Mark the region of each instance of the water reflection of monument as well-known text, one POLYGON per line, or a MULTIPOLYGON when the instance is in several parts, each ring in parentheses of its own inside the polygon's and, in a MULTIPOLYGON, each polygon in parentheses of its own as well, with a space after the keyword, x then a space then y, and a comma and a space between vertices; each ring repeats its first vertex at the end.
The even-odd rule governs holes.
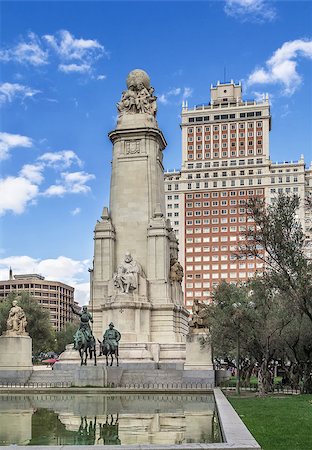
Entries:
POLYGON ((91 273, 91 306, 94 319, 94 334, 101 339, 104 330, 111 320, 121 333, 120 353, 122 361, 163 362, 183 362, 185 358, 185 337, 188 331, 188 313, 184 307, 181 285, 183 271, 178 261, 178 244, 169 222, 165 217, 165 204, 162 153, 166 146, 166 142, 156 120, 156 98, 148 75, 143 70, 134 70, 128 75, 127 86, 118 105, 118 119, 116 128, 108 135, 113 144, 112 170, 109 208, 104 207, 101 220, 96 224, 94 238, 94 264, 91 273))
POLYGON ((0 395, 0 442, 7 444, 13 443, 22 444, 28 442, 33 445, 63 445, 67 444, 80 445, 109 444, 113 445, 124 444, 175 444, 185 442, 214 442, 214 401, 212 395, 145 395, 102 396, 94 395, 88 396, 68 394, 58 395, 47 395, 37 394, 32 396, 6 395, 0 395), (8 428, 4 428, 1 424, 8 424, 8 428))

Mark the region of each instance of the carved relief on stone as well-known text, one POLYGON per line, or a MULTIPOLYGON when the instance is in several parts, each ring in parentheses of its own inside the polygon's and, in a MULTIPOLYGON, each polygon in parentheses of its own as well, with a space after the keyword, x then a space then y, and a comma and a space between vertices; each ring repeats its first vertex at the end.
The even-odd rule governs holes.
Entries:
POLYGON ((176 281, 180 283, 182 283, 183 277, 184 275, 183 268, 176 258, 172 257, 171 256, 170 263, 170 275, 169 277, 171 281, 176 281))
POLYGON ((124 259, 117 268, 117 272, 115 273, 113 278, 115 287, 123 293, 129 294, 134 290, 138 288, 139 276, 144 276, 142 268, 138 262, 134 260, 129 251, 125 255, 124 259))
POLYGON ((7 321, 7 331, 3 334, 6 336, 28 336, 26 329, 27 322, 25 313, 23 309, 19 306, 17 300, 13 300, 12 305, 13 305, 9 312, 9 315, 7 321))
POLYGON ((135 154, 139 154, 140 152, 140 141, 138 140, 128 140, 130 141, 125 141, 126 154, 129 155, 135 154))
POLYGON ((190 322, 189 323, 189 327, 192 328, 207 328, 207 318, 206 320, 207 309, 205 304, 196 299, 195 299, 193 303, 192 310, 192 318, 190 322))
POLYGON ((123 91, 121 99, 117 106, 120 115, 125 114, 149 114, 156 118, 157 104, 157 98, 154 94, 154 89, 150 85, 150 80, 148 75, 144 70, 136 69, 129 73, 127 80, 127 90, 123 91))

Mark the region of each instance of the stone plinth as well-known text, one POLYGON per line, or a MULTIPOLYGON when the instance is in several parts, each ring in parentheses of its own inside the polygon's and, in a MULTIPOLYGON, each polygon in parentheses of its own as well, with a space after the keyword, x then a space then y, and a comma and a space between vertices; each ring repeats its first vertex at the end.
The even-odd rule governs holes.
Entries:
POLYGON ((0 336, 0 379, 4 381, 26 381, 29 377, 33 369, 32 364, 32 339, 28 336, 0 336))
POLYGON ((194 328, 189 333, 187 337, 186 348, 186 358, 184 368, 184 370, 202 371, 203 370, 213 370, 212 356, 211 351, 211 347, 209 343, 203 344, 207 339, 208 335, 208 330, 201 328, 198 329, 194 328))
POLYGON ((107 385, 107 375, 106 368, 102 367, 94 366, 81 366, 76 369, 74 379, 74 386, 78 387, 91 386, 98 387, 102 387, 107 385))

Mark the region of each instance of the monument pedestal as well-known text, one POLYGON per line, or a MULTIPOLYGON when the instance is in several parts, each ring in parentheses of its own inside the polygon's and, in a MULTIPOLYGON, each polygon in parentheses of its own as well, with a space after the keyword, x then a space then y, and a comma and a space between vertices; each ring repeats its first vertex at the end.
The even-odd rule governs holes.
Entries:
POLYGON ((194 370, 198 371, 203 370, 212 370, 213 368, 212 358, 211 351, 211 345, 204 342, 207 340, 208 334, 208 330, 203 328, 193 328, 187 336, 186 349, 186 359, 185 361, 184 370, 194 370))
POLYGON ((33 370, 32 361, 32 339, 28 336, 0 336, 0 381, 17 381, 24 382, 29 378, 33 370))
POLYGON ((186 355, 183 378, 187 381, 188 378, 199 382, 209 383, 214 385, 214 372, 212 358, 211 345, 204 342, 207 340, 208 330, 204 328, 193 328, 187 336, 186 347, 186 355))

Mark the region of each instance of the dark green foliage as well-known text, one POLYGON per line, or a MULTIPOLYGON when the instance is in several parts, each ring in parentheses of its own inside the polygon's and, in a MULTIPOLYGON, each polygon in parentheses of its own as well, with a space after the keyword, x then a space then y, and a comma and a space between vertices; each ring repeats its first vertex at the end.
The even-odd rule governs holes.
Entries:
MULTIPOLYGON (((26 330, 32 339, 33 350, 33 354, 38 354, 46 351, 53 350, 55 342, 54 341, 55 335, 49 319, 49 312, 40 307, 37 301, 30 296, 27 292, 19 293, 18 304, 22 307, 25 312, 27 320, 27 325, 26 330)), ((17 294, 11 293, 0 305, 0 335, 6 330, 6 322, 8 317, 9 311, 12 306, 12 301, 17 298, 17 294)))
POLYGON ((312 392, 312 266, 304 251, 304 234, 297 216, 297 211, 300 199, 296 196, 290 197, 280 194, 272 206, 267 206, 263 200, 256 198, 250 199, 247 203, 249 216, 253 219, 255 226, 249 226, 243 236, 237 257, 248 262, 248 257, 255 256, 265 263, 265 271, 260 276, 256 276, 245 285, 232 286, 225 283, 220 284, 214 294, 214 301, 207 309, 215 357, 234 359, 247 383, 253 369, 257 373, 260 393, 264 394, 271 391, 273 380, 273 370, 276 360, 283 368, 288 382, 295 387, 300 387, 302 392, 312 392))
POLYGON ((72 323, 68 322, 63 330, 60 331, 56 333, 56 343, 55 352, 59 354, 65 350, 66 346, 67 345, 74 342, 74 338, 73 337, 79 326, 80 325, 76 323, 72 323))

